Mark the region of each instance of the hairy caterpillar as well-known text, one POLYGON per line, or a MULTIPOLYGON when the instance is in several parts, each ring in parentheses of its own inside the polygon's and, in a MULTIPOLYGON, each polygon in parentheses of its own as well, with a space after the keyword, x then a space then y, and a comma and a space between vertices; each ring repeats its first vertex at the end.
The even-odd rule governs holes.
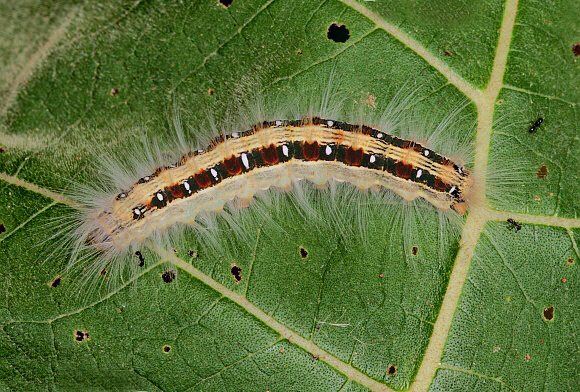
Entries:
MULTIPOLYGON (((411 254, 411 245, 419 234, 422 211, 435 210, 439 216, 441 237, 453 233, 467 210, 474 179, 467 167, 436 150, 438 138, 460 114, 461 106, 437 125, 413 119, 412 109, 417 100, 414 93, 396 93, 380 120, 352 120, 354 116, 344 115, 343 97, 326 87, 321 99, 306 110, 287 109, 285 114, 266 115, 260 99, 243 105, 242 118, 221 126, 211 125, 205 142, 200 140, 195 147, 187 141, 179 117, 175 118, 178 142, 171 147, 147 142, 134 161, 112 157, 103 158, 105 179, 98 181, 105 186, 75 186, 72 196, 80 205, 63 230, 63 248, 71 252, 71 266, 80 265, 92 275, 106 267, 111 275, 122 275, 124 270, 134 271, 143 265, 143 248, 154 243, 166 245, 183 229, 194 229, 194 237, 207 237, 217 253, 225 250, 221 243, 228 236, 246 236, 244 224, 237 221, 242 207, 250 207, 242 214, 253 214, 263 221, 272 223, 272 211, 283 197, 292 201, 310 225, 334 225, 349 240, 365 240, 366 215, 384 215, 385 235, 403 234, 406 254, 411 254), (216 220, 226 222, 227 230, 215 230, 216 220), (358 218, 353 225, 351 214, 358 218), (371 214, 369 207, 378 207, 371 214)), ((464 140, 456 135, 453 146, 446 140, 446 151, 461 149, 464 140)), ((446 246, 443 238, 439 246, 446 246)))

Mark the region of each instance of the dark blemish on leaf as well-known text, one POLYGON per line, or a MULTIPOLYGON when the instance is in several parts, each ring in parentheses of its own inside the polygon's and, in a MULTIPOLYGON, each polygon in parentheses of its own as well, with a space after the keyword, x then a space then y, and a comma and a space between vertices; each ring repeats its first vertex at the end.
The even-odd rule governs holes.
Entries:
POLYGON ((531 357, 529 354, 526 354, 526 361, 530 361, 531 357))
POLYGON ((298 49, 297 53, 298 55, 302 55, 303 54, 303 50, 302 49, 298 49))
POLYGON ((213 96, 215 94, 215 90, 213 88, 209 88, 208 91, 208 96, 213 96))
POLYGON ((4 226, 5 225, 0 223, 0 233, 2 233, 6 232, 6 227, 4 226))
POLYGON ((199 253, 192 250, 189 250, 188 253, 189 256, 193 258, 199 258, 199 253))
POLYGON ((179 253, 177 252, 179 251, 175 248, 172 248, 172 252, 175 254, 179 253))
POLYGON ((165 345, 162 349, 164 353, 168 353, 172 350, 171 346, 165 345))
POLYGON ((397 370, 397 366, 390 364, 389 364, 387 368, 387 374, 390 376, 395 375, 397 370))
POLYGON ((549 306, 549 307, 544 308, 544 318, 549 321, 552 321, 554 317, 554 308, 553 306, 549 306))
POLYGON ((453 53, 447 49, 444 50, 446 55, 452 57, 453 55, 453 53))
POLYGON ((175 280, 176 276, 176 272, 173 270, 169 270, 162 274, 162 278, 164 282, 168 284, 173 282, 175 280))
POLYGON ((418 250, 419 250, 417 246, 413 246, 411 252, 413 256, 416 256, 418 254, 418 250))
POLYGON ((312 355, 312 360, 315 361, 319 360, 319 356, 315 355, 312 355))
POLYGON ((579 57, 580 55, 580 43, 579 43, 572 45, 573 54, 574 52, 575 57, 579 57))
POLYGON ((120 90, 117 88, 112 88, 110 92, 110 95, 113 97, 115 97, 119 95, 120 94, 120 90))
POLYGON ((50 284, 49 286, 52 288, 56 288, 61 284, 62 278, 59 274, 50 284))
POLYGON ((242 269, 235 264, 234 263, 231 267, 231 273, 237 282, 239 283, 242 279, 241 273, 242 269))
POLYGON ((302 258, 306 259, 308 257, 308 253, 307 250, 302 247, 300 247, 300 254, 302 258))
POLYGON ((144 258, 141 252, 140 251, 136 251, 135 254, 138 258, 140 262, 139 266, 142 267, 144 266, 144 258))
POLYGON ((499 106, 503 105, 504 101, 505 100, 501 99, 499 100, 498 100, 496 104, 499 106))
POLYGON ((316 330, 320 330, 321 326, 320 328, 320 325, 316 325, 315 328, 316 330))
POLYGON ((76 330, 74 333, 74 337, 77 342, 81 342, 85 341, 90 340, 90 335, 85 331, 76 330))
POLYGON ((539 169, 537 173, 537 177, 541 179, 545 179, 546 178, 548 174, 548 170, 547 166, 544 165, 539 169))
POLYGON ((575 260, 572 258, 568 258, 567 262, 571 265, 575 263, 575 260))
POLYGON ((100 275, 103 276, 107 275, 108 271, 106 267, 105 267, 100 271, 100 275))
POLYGON ((512 218, 508 218, 507 221, 509 224, 508 229, 510 230, 514 229, 517 231, 521 230, 522 226, 517 222, 513 219, 512 218))
POLYGON ((219 0, 219 3, 226 8, 228 8, 233 2, 233 0, 219 0))
POLYGON ((327 33, 327 37, 328 39, 338 43, 343 43, 347 41, 350 37, 350 33, 348 29, 344 24, 340 25, 334 23, 329 26, 327 33))
POLYGON ((384 273, 382 273, 378 276, 381 278, 385 277, 384 276, 384 273))
POLYGON ((0 154, 4 153, 5 152, 7 151, 2 147, 0 147, 0 154))

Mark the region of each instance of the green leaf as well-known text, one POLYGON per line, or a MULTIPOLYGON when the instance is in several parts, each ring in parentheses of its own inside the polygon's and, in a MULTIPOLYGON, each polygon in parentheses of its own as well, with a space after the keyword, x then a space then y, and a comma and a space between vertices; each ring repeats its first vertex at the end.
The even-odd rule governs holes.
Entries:
POLYGON ((345 391, 405 389, 416 391, 527 390, 569 391, 580 390, 579 216, 580 144, 576 113, 580 95, 580 69, 573 45, 580 45, 579 4, 570 0, 555 2, 390 1, 234 1, 228 8, 215 1, 189 1, 30 2, 0 1, 0 221, 0 235, 0 385, 6 390, 271 390, 345 391), (76 183, 94 183, 99 153, 125 156, 145 139, 173 139, 171 114, 178 105, 185 127, 201 128, 211 108, 219 119, 231 106, 231 95, 253 77, 263 89, 266 105, 275 106, 273 96, 307 100, 335 66, 340 71, 341 87, 352 97, 373 94, 379 114, 403 85, 418 86, 424 94, 419 113, 439 120, 466 98, 470 103, 466 123, 477 116, 477 132, 464 131, 474 156, 473 171, 480 182, 460 238, 439 238, 436 212, 424 213, 417 255, 409 255, 396 227, 380 219, 381 210, 374 208, 364 229, 367 241, 360 241, 349 230, 308 225, 290 201, 282 203, 275 214, 276 231, 241 211, 247 238, 230 237, 221 252, 195 236, 185 235, 173 244, 176 253, 154 249, 143 252, 147 263, 136 280, 110 288, 103 275, 98 288, 71 295, 77 277, 64 269, 67 261, 56 249, 55 220, 71 212, 63 192, 76 183), (343 44, 326 38, 331 24, 345 25, 351 35, 343 44), (177 279, 168 285, 161 277, 167 270, 177 270, 177 279), (242 269, 239 283, 231 274, 233 264, 242 269), (544 121, 533 134, 527 131, 540 116, 544 121), (520 223, 521 231, 509 227, 508 217, 520 223))

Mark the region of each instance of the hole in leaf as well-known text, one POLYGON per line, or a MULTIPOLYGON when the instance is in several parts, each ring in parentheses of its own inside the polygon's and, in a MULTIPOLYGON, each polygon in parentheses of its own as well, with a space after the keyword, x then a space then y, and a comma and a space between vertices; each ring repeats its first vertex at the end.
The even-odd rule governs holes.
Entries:
POLYGON ((387 368, 387 372, 389 376, 395 375, 397 370, 397 366, 390 364, 389 364, 387 368))
POLYGON ((59 274, 50 284, 50 285, 51 288, 55 288, 59 286, 61 284, 62 278, 59 274))
POLYGON ((215 90, 213 88, 209 88, 208 91, 208 96, 213 96, 215 94, 215 90))
POLYGON ((179 251, 175 248, 172 248, 172 252, 175 254, 179 253, 177 252, 179 251))
POLYGON ((4 226, 5 225, 0 223, 0 233, 2 233, 6 232, 6 227, 4 226))
POLYGON ((571 265, 575 263, 575 262, 573 258, 568 258, 567 262, 571 265))
POLYGON ((219 0, 219 3, 226 8, 228 8, 233 2, 233 0, 219 0))
POLYGON ((188 256, 192 257, 193 258, 199 258, 199 253, 192 250, 189 250, 188 252, 188 256))
POLYGON ((110 92, 110 95, 113 97, 115 97, 119 95, 120 94, 120 90, 117 88, 112 88, 110 92))
POLYGON ((237 282, 240 282, 242 279, 241 273, 242 269, 236 265, 234 263, 231 268, 231 273, 237 282))
POLYGON ((297 53, 298 55, 302 55, 303 54, 303 50, 302 49, 298 49, 297 53))
POLYGON ((343 43, 347 41, 350 37, 350 33, 348 29, 344 24, 340 25, 334 23, 329 26, 327 33, 327 37, 328 39, 338 43, 343 43))
POLYGON ((572 45, 573 54, 574 52, 575 57, 579 57, 580 55, 580 43, 579 43, 572 45))
POLYGON ((103 276, 107 275, 108 271, 106 267, 105 267, 100 271, 100 275, 103 276))
POLYGON ((162 349, 164 353, 169 353, 171 350, 172 349, 171 346, 165 345, 162 349))
POLYGON ((302 247, 300 247, 300 253, 301 257, 305 259, 306 258, 308 257, 308 253, 307 250, 302 247))
POLYGON ((75 338, 76 341, 79 342, 90 340, 90 335, 85 331, 76 330, 74 334, 75 338))
POLYGON ((549 307, 544 308, 544 318, 549 321, 553 320, 554 316, 554 308, 553 306, 549 306, 549 307))
POLYGON ((6 152, 6 150, 2 147, 0 147, 0 154, 6 152))
POLYGON ((145 261, 143 256, 141 252, 140 251, 136 251, 135 254, 138 258, 140 262, 139 265, 141 267, 145 266, 144 265, 144 261, 145 261))
POLYGON ((173 270, 169 270, 162 274, 162 278, 164 282, 168 284, 173 282, 175 280, 176 276, 176 272, 173 270))
POLYGON ((545 179, 546 178, 548 174, 548 170, 547 166, 544 165, 539 169, 537 173, 537 177, 541 179, 545 179))
POLYGON ((418 250, 419 250, 417 246, 413 246, 411 252, 413 256, 417 255, 418 254, 418 250))

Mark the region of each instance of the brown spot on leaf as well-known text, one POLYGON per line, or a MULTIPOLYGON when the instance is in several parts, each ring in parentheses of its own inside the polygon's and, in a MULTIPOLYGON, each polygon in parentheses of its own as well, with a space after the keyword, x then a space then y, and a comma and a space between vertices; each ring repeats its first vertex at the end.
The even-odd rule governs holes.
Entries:
POLYGON ((394 364, 389 364, 387 367, 387 374, 390 376, 395 375, 397 370, 397 366, 393 365, 394 364))
POLYGON ((417 255, 418 254, 418 250, 419 250, 417 246, 413 246, 411 252, 413 256, 417 255))
POLYGON ((554 308, 553 306, 549 306, 549 307, 544 308, 544 318, 549 321, 552 321, 554 317, 554 308))
POLYGON ((545 179, 546 178, 548 174, 548 170, 547 166, 544 165, 539 169, 537 173, 537 177, 541 179, 545 179))
POLYGON ((300 254, 302 258, 306 259, 308 257, 308 253, 307 250, 302 247, 300 247, 300 254))
POLYGON ((233 264, 230 271, 232 275, 237 282, 238 284, 242 279, 241 273, 242 269, 240 267, 235 264, 233 264))
POLYGON ((117 88, 112 88, 110 92, 110 95, 113 97, 115 97, 119 95, 120 94, 120 90, 117 88))
POLYGON ((172 349, 171 346, 165 345, 162 349, 164 353, 169 353, 171 350, 172 349))
POLYGON ((580 43, 577 43, 572 46, 572 49, 575 57, 579 57, 580 55, 580 43))
POLYGON ((52 288, 56 288, 60 285, 62 281, 62 277, 59 275, 48 285, 52 288))
POLYGON ((162 278, 164 282, 168 284, 173 282, 175 280, 176 276, 176 272, 173 270, 168 270, 162 274, 162 278))

